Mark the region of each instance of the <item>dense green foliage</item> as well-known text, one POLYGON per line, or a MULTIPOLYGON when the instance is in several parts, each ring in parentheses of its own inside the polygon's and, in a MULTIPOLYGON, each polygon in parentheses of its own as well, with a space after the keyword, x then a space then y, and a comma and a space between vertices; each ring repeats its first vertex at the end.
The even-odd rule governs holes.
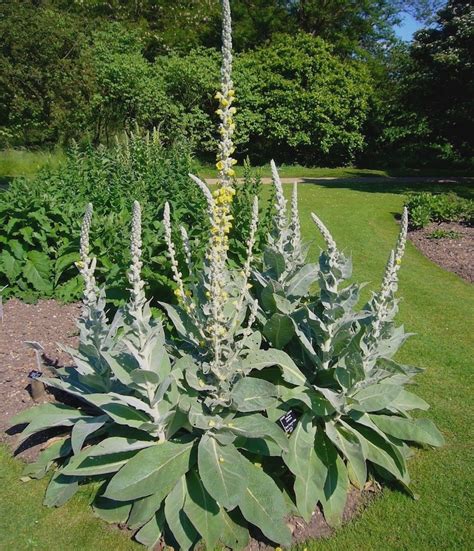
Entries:
MULTIPOLYGON (((472 6, 466 1, 452 1, 441 11, 435 25, 419 32, 411 46, 395 40, 393 28, 404 10, 426 18, 442 5, 437 1, 401 1, 360 0, 353 2, 259 0, 255 2, 234 0, 236 59, 235 81, 240 85, 239 106, 241 112, 236 139, 242 153, 267 162, 273 155, 284 161, 296 159, 303 164, 328 164, 361 162, 374 165, 470 165, 472 157, 472 30, 472 6), (292 130, 287 122, 293 118, 296 124, 292 130)), ((109 2, 15 1, 3 6, 0 30, 5 45, 0 52, 0 146, 48 146, 74 139, 108 143, 114 134, 137 124, 148 129, 159 126, 164 140, 174 138, 178 132, 188 139, 198 155, 207 160, 215 145, 213 98, 217 77, 217 49, 220 38, 218 2, 109 2)))
MULTIPOLYGON (((130 206, 138 197, 143 207, 144 274, 147 279, 149 296, 171 297, 172 286, 169 261, 164 253, 163 228, 160 220, 164 203, 168 201, 174 214, 186 229, 198 257, 205 244, 207 227, 204 198, 187 176, 194 166, 188 147, 181 142, 164 148, 156 131, 150 134, 132 133, 111 147, 74 146, 69 149, 65 161, 58 166, 43 169, 34 179, 18 178, 0 196, 0 288, 7 285, 3 296, 16 296, 28 301, 53 296, 64 301, 78 300, 82 291, 82 283, 77 271, 80 219, 86 204, 92 200, 98 219, 92 237, 92 247, 98 259, 97 277, 100 284, 107 283, 107 300, 113 304, 120 304, 126 296, 127 283, 124 270, 129 261, 126 230, 130 221, 130 206)), ((235 207, 243 215, 231 232, 231 255, 236 262, 241 257, 248 235, 253 197, 260 189, 260 182, 247 164, 245 180, 238 186, 235 207)), ((258 232, 257 251, 261 248, 271 215, 271 203, 261 206, 262 224, 258 232)), ((182 254, 181 242, 178 238, 178 252, 182 254)))
POLYGON ((410 213, 410 223, 413 228, 423 228, 431 222, 464 222, 471 225, 474 224, 474 200, 462 198, 454 194, 447 194, 443 193, 433 194, 425 191, 421 193, 411 193, 406 204, 410 213))

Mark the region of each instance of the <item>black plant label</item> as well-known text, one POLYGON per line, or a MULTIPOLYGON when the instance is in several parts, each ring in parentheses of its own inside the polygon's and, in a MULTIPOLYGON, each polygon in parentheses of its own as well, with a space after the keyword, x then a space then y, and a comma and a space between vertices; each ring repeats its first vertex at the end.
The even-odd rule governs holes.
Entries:
POLYGON ((277 420, 278 422, 283 429, 287 434, 291 434, 294 430, 298 422, 299 416, 295 411, 290 410, 277 420))
POLYGON ((41 371, 36 370, 32 370, 28 375, 28 378, 35 380, 39 379, 43 374, 41 371))

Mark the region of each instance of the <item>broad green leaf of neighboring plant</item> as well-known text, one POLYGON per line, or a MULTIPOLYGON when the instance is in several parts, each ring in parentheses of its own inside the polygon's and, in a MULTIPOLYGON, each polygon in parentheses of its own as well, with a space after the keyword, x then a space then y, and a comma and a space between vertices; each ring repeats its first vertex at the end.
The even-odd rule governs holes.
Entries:
POLYGON ((35 250, 31 250, 27 254, 23 270, 23 273, 25 277, 32 285, 34 289, 45 293, 49 293, 52 291, 53 287, 51 280, 52 265, 48 256, 44 253, 35 250))

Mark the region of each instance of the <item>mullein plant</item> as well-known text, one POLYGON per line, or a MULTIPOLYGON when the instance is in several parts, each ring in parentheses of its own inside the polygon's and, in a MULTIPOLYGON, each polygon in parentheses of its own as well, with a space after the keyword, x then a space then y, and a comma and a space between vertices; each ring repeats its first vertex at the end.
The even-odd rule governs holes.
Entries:
POLYGON ((92 206, 88 205, 82 227, 79 269, 84 280, 83 310, 79 322, 79 349, 71 352, 76 366, 53 370, 56 376, 43 379, 46 385, 70 395, 69 404, 45 403, 17 416, 13 421, 26 424, 21 440, 52 427, 62 435, 38 455, 38 461, 26 467, 26 476, 40 478, 56 465, 44 502, 52 507, 63 504, 90 478, 97 482, 93 506, 97 515, 109 522, 122 523, 135 530, 135 539, 152 549, 160 541, 186 551, 202 540, 209 549, 220 543, 235 550, 246 547, 252 524, 276 544, 289 545, 292 537, 286 521, 289 514, 298 514, 309 520, 319 502, 330 525, 340 524, 350 483, 361 489, 373 474, 398 481, 408 489, 407 442, 438 447, 443 440, 431 421, 411 417, 411 410, 428 408, 425 402, 404 388, 418 370, 395 362, 393 356, 407 335, 394 323, 398 274, 406 241, 407 215, 404 211, 398 242, 387 263, 382 286, 363 309, 357 310, 360 286, 344 284, 351 274, 351 261, 339 249, 328 229, 316 215, 311 215, 326 243, 317 263, 308 263, 301 236, 296 185, 293 190, 289 220, 286 201, 276 166, 272 163, 276 202, 274 226, 260 263, 254 258, 259 215, 258 199, 254 198, 242 267, 234 270, 229 263, 229 233, 232 226, 234 101, 229 0, 223 0, 223 40, 222 89, 218 92, 221 140, 217 162, 220 180, 214 192, 195 176, 191 176, 206 199, 211 234, 203 267, 194 261, 193 245, 184 226, 180 227, 184 265, 180 266, 173 238, 170 204, 164 206, 163 226, 178 305, 161 304, 176 329, 167 339, 161 320, 153 317, 144 292, 140 204, 134 202, 128 276, 130 299, 109 324, 105 310, 104 292, 95 281, 95 258, 90 255, 89 235, 92 222, 92 206), (291 410, 298 423, 289 437, 276 421, 291 410))

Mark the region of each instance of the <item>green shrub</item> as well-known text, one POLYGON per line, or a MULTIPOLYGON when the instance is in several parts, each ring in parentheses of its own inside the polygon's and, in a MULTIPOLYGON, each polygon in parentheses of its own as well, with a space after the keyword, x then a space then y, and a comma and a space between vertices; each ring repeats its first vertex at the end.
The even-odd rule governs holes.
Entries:
POLYGON ((428 236, 429 239, 458 239, 461 235, 460 233, 452 230, 448 230, 438 229, 430 233, 428 236))
POLYGON ((30 300, 40 297, 54 296, 65 301, 75 300, 81 296, 82 285, 76 269, 80 217, 87 203, 93 201, 99 221, 92 235, 92 247, 98 260, 97 276, 99 283, 107 283, 108 300, 117 304, 126 296, 127 283, 123 271, 128 264, 127 239, 124 230, 130 222, 129 210, 133 200, 139 199, 143 205, 144 272, 149 282, 149 292, 170 297, 170 267, 165 255, 160 218, 165 200, 169 201, 173 211, 188 229, 191 241, 198 240, 206 229, 205 202, 188 177, 192 164, 191 156, 185 144, 178 143, 168 149, 162 146, 157 132, 152 135, 132 133, 130 137, 110 148, 88 146, 82 150, 74 145, 68 152, 66 161, 57 169, 42 171, 35 180, 17 179, 0 197, 0 241, 2 248, 0 255, 0 280, 2 286, 8 284, 7 294, 30 300))
POLYGON ((472 225, 474 219, 474 201, 462 198, 452 193, 448 194, 434 194, 425 192, 410 194, 405 204, 410 213, 410 223, 412 227, 416 229, 423 228, 431 222, 465 222, 472 225))

